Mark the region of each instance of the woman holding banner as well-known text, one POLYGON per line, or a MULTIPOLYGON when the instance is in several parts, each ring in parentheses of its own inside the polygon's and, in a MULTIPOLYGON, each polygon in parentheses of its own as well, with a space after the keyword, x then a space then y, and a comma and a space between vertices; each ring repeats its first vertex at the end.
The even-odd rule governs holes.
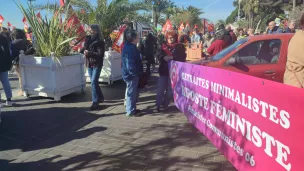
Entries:
POLYGON ((303 78, 304 72, 304 60, 303 56, 304 52, 303 45, 304 47, 304 14, 303 14, 300 21, 301 29, 302 30, 297 31, 291 40, 288 47, 288 52, 287 59, 286 68, 284 76, 284 83, 288 85, 294 86, 299 88, 303 88, 304 84, 304 76, 303 78))

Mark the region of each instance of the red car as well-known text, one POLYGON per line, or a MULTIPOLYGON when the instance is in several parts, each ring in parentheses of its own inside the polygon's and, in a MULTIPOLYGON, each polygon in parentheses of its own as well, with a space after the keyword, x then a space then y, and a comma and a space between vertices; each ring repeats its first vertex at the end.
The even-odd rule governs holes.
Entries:
POLYGON ((201 65, 223 69, 241 73, 265 79, 272 80, 278 82, 283 82, 283 79, 286 65, 287 57, 287 53, 288 45, 290 40, 294 34, 270 34, 268 35, 263 35, 244 38, 237 41, 232 45, 228 47, 213 57, 209 60, 200 61, 201 65))

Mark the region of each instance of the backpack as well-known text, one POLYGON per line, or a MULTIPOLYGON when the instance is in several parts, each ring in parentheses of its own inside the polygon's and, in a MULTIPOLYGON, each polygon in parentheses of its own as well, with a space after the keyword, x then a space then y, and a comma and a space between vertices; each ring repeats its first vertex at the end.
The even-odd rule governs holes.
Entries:
POLYGON ((184 45, 180 43, 181 44, 176 44, 172 52, 173 58, 173 60, 181 62, 185 62, 186 60, 187 55, 186 53, 186 49, 184 45))

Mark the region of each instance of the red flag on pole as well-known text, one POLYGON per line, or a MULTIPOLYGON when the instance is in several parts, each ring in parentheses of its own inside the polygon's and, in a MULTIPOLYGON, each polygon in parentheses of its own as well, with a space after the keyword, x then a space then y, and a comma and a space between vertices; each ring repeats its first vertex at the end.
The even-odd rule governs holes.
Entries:
POLYGON ((12 27, 12 25, 9 21, 7 24, 8 27, 12 27))
POLYGON ((64 0, 60 0, 60 5, 62 8, 65 4, 64 0))
POLYGON ((123 39, 124 35, 124 31, 127 29, 127 25, 123 25, 119 30, 119 31, 118 35, 114 41, 113 45, 112 46, 113 50, 118 51, 116 52, 122 53, 123 45, 124 47, 124 41, 123 43, 124 37, 123 39))
POLYGON ((74 13, 69 19, 67 25, 68 28, 73 28, 71 27, 79 26, 78 30, 77 31, 78 34, 85 34, 85 33, 84 29, 82 25, 80 25, 80 22, 78 18, 74 13))
POLYGON ((183 22, 182 21, 179 27, 179 31, 183 31, 185 27, 183 22))
POLYGON ((0 23, 2 24, 4 20, 4 19, 2 15, 0 15, 0 23))
POLYGON ((25 24, 27 21, 25 17, 23 17, 22 22, 25 24))
POLYGON ((39 18, 41 18, 41 13, 40 12, 35 15, 39 18))
POLYGON ((163 27, 162 32, 164 33, 169 30, 173 30, 173 26, 170 20, 168 19, 163 27))

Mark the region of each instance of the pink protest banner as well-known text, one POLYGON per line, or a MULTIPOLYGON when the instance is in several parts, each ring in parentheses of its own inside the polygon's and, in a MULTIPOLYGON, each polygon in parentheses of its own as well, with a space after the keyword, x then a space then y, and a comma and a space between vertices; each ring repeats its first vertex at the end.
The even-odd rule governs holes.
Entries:
POLYGON ((178 108, 187 116, 188 120, 208 138, 227 158, 239 171, 298 171, 303 170, 302 156, 304 153, 303 143, 304 135, 302 131, 304 117, 303 113, 304 95, 304 90, 278 83, 262 79, 228 71, 191 64, 172 61, 170 64, 170 74, 175 103, 178 108))

